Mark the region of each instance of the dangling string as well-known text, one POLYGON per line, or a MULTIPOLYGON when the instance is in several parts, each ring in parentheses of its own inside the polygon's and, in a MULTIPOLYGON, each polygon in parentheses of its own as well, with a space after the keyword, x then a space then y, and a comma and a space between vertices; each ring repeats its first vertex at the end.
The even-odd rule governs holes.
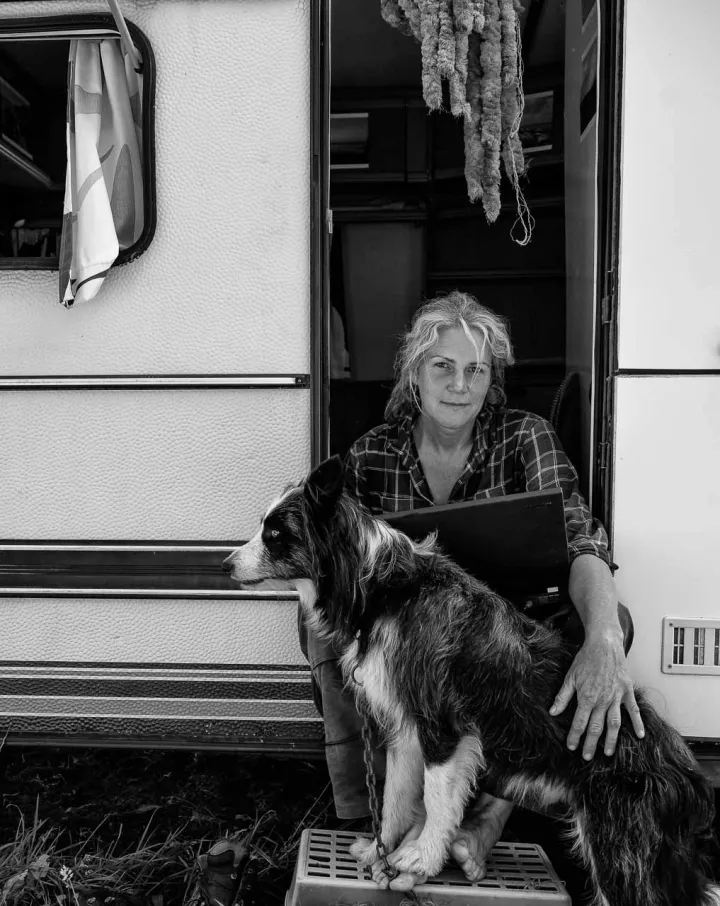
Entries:
POLYGON ((108 0, 109 7, 115 21, 118 30, 126 53, 130 57, 134 70, 139 73, 142 69, 142 61, 132 39, 127 25, 119 5, 118 0, 108 0))
POLYGON ((524 65, 522 51, 522 38, 519 17, 516 12, 515 25, 518 54, 518 80, 517 84, 518 104, 515 118, 509 132, 508 141, 510 145, 506 163, 508 159, 512 162, 512 173, 511 182, 515 192, 518 215, 510 232, 511 237, 519 246, 526 246, 530 241, 535 224, 535 220, 530 211, 519 181, 514 152, 510 143, 512 138, 517 138, 524 111, 524 89, 523 85, 524 65), (520 239, 515 239, 514 232, 519 222, 522 226, 525 235, 520 239))

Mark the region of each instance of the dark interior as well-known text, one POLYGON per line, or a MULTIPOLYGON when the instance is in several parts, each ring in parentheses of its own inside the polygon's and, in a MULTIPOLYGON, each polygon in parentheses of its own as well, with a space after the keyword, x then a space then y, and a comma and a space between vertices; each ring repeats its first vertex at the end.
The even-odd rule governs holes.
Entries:
MULTIPOLYGON (((515 198, 507 182, 502 187, 503 210, 496 224, 487 225, 481 205, 469 203, 464 177, 463 127, 449 112, 429 114, 421 96, 420 46, 382 21, 379 4, 362 0, 335 0, 332 10, 331 157, 331 203, 334 225, 331 252, 331 298, 333 362, 331 375, 331 448, 340 455, 364 432, 383 421, 383 410, 392 381, 392 364, 397 338, 422 300, 453 289, 468 292, 509 319, 517 362, 507 375, 508 404, 550 417, 554 399, 566 376, 565 176, 563 150, 564 2, 529 3, 522 17, 525 96, 548 93, 554 111, 545 131, 525 129, 522 140, 531 164, 523 188, 536 224, 531 242, 523 248, 510 239, 516 216, 515 198), (343 356, 338 326, 341 321, 347 355, 343 356)), ((564 385, 561 411, 565 446, 579 458, 578 419, 571 417, 576 384, 571 377, 564 385)))
POLYGON ((65 126, 69 40, 52 41, 1 42, 0 50, 0 258, 57 259, 61 226, 66 166, 65 126))

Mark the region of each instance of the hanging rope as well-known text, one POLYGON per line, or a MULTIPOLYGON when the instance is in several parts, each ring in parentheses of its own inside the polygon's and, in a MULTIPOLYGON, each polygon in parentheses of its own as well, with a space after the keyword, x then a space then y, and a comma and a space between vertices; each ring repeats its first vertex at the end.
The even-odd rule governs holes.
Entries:
POLYGON ((142 68, 142 61, 139 53, 134 44, 127 25, 119 5, 118 0, 108 0, 108 4, 121 37, 125 53, 129 56, 133 66, 136 72, 141 72, 142 68))
POLYGON ((526 166, 519 134, 524 102, 519 0, 381 0, 381 13, 387 23, 421 43, 423 96, 429 110, 441 110, 443 105, 443 81, 447 82, 451 113, 464 120, 465 174, 469 198, 472 202, 481 201, 488 223, 496 222, 501 209, 501 164, 514 192, 518 216, 510 236, 523 246, 530 241, 534 224, 520 185, 526 166), (519 222, 524 233, 517 239, 513 234, 519 222))

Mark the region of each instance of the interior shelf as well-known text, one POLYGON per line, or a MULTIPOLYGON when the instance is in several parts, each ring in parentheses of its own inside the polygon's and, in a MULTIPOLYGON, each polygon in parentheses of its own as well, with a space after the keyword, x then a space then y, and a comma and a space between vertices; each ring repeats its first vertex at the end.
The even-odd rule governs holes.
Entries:
POLYGON ((6 142, 0 139, 0 184, 16 187, 29 187, 36 188, 40 186, 50 189, 55 187, 51 177, 38 167, 30 160, 6 142))

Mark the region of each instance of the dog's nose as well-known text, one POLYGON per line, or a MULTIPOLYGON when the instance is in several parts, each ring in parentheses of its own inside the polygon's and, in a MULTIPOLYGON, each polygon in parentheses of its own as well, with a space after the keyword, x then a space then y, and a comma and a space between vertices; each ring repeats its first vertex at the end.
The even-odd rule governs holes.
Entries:
POLYGON ((222 570, 226 573, 232 573, 232 566, 231 557, 227 557, 222 563, 222 570))

